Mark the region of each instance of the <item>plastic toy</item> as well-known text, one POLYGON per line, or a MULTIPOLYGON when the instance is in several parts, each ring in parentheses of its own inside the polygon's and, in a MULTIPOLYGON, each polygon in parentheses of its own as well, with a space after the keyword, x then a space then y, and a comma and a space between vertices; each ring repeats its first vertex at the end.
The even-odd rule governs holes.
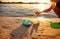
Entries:
POLYGON ((39 24, 39 20, 34 20, 33 23, 34 24, 36 25, 39 24))
POLYGON ((56 29, 60 29, 60 24, 58 23, 51 23, 50 25, 51 27, 56 29))
POLYGON ((24 19, 22 21, 23 25, 28 27, 29 26, 33 24, 33 22, 31 20, 27 19, 28 20, 24 19))

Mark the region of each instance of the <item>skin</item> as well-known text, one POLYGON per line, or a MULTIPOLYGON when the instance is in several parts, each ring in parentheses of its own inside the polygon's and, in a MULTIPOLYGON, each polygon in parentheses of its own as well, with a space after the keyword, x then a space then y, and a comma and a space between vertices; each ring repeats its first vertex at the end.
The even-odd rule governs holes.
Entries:
POLYGON ((55 2, 56 4, 55 8, 53 9, 55 13, 58 17, 59 19, 60 17, 60 0, 51 0, 51 2, 55 2))
POLYGON ((55 13, 58 17, 59 19, 60 17, 60 2, 59 0, 56 4, 56 7, 53 9, 55 13))
POLYGON ((54 11, 55 13, 58 17, 59 19, 60 17, 60 1, 59 1, 57 2, 56 3, 56 7, 53 9, 53 7, 52 5, 49 9, 43 10, 45 11, 39 12, 40 11, 35 12, 35 13, 37 17, 40 13, 44 12, 47 12, 51 10, 52 8, 54 11))

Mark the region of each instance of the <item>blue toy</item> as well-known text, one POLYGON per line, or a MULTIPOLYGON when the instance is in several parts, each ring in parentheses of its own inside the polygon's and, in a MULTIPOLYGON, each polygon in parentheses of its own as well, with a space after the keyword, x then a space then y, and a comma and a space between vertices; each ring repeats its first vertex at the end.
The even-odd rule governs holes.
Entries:
POLYGON ((29 26, 33 24, 33 22, 32 21, 28 19, 29 20, 23 19, 22 21, 23 25, 28 27, 29 26))

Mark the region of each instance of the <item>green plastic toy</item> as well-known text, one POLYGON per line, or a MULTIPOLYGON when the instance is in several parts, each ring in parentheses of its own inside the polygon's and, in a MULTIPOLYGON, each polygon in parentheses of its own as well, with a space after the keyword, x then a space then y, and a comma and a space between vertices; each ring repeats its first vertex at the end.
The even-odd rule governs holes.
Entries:
POLYGON ((58 23, 53 23, 51 22, 50 26, 55 29, 60 29, 60 24, 58 23))

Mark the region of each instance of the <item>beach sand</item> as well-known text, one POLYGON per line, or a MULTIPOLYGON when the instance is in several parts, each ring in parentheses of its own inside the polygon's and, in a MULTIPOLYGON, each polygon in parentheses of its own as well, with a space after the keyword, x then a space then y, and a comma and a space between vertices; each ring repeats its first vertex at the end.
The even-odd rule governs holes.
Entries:
POLYGON ((36 25, 33 25, 29 27, 25 27, 21 22, 22 18, 18 17, 0 17, 0 39, 60 39, 60 29, 54 29, 50 27, 50 22, 58 22, 56 23, 60 22, 60 19, 58 18, 52 18, 54 19, 50 18, 49 19, 47 18, 49 20, 42 20, 40 19, 39 23, 40 21, 39 25, 35 26, 36 25))

